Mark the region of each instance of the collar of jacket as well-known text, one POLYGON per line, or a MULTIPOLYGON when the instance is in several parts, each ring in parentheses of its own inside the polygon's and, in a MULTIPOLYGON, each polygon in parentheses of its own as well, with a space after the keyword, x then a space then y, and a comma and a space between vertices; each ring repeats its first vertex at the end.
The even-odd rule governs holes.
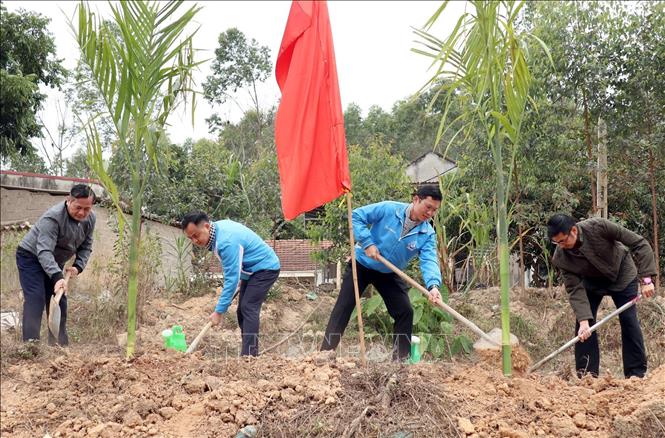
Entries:
POLYGON ((211 225, 211 229, 209 239, 207 246, 208 251, 212 251, 213 250, 216 238, 216 226, 214 222, 212 222, 211 225))
POLYGON ((582 248, 584 244, 584 238, 582 228, 578 225, 580 224, 576 224, 577 232, 578 232, 577 236, 577 240, 576 245, 571 249, 578 250, 582 250, 582 248))
MULTIPOLYGON (((410 204, 408 204, 403 208, 396 208, 395 213, 403 228, 406 216, 406 212, 410 204)), ((412 230, 407 233, 407 236, 411 234, 414 230, 420 233, 426 233, 427 231, 426 227, 427 221, 422 221, 417 224, 412 230)))

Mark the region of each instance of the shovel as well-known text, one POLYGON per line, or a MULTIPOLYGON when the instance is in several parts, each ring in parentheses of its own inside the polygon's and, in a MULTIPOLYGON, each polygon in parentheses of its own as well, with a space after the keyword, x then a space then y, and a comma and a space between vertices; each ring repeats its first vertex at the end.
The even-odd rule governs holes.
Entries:
MULTIPOLYGON (((189 354, 193 352, 198 346, 198 345, 213 325, 212 321, 209 321, 202 329, 186 350, 185 354, 189 354)), ((232 299, 231 304, 235 298, 239 294, 240 283, 239 283, 237 288, 232 299)))
MULTIPOLYGON (((65 287, 61 288, 52 295, 49 306, 48 319, 48 328, 51 334, 55 339, 58 343, 61 318, 61 310, 59 304, 62 297, 65 291, 65 287)), ((66 288, 71 274, 68 270, 64 275, 65 286, 66 288)))
MULTIPOLYGON (((451 315, 456 319, 462 323, 479 336, 497 349, 501 347, 499 343, 479 328, 479 327, 456 311, 445 303, 442 302, 438 302, 432 305, 437 306, 451 315)), ((414 287, 426 296, 429 296, 429 291, 398 268, 379 254, 378 259, 395 273, 414 287)))
MULTIPOLYGON (((589 328, 591 334, 612 318, 618 315, 636 304, 641 299, 641 295, 638 294, 635 298, 610 313, 589 328)), ((577 343, 580 341, 579 336, 576 336, 558 349, 535 364, 528 370, 529 373, 534 371, 553 358, 577 343)))

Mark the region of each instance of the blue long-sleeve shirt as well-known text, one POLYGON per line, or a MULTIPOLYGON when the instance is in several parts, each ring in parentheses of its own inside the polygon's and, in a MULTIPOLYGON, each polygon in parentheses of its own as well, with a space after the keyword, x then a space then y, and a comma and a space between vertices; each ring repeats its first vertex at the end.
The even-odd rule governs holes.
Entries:
POLYGON ((229 306, 240 281, 248 279, 253 273, 263 270, 280 270, 279 260, 273 249, 268 246, 263 239, 246 226, 231 220, 220 220, 212 224, 215 229, 215 234, 211 249, 220 260, 222 265, 224 277, 224 284, 215 309, 219 313, 225 313, 229 306))
POLYGON ((393 272, 382 263, 367 256, 364 251, 369 246, 376 245, 381 255, 401 269, 405 269, 411 259, 417 255, 419 256, 421 272, 427 288, 440 286, 442 282, 436 247, 436 236, 433 227, 427 222, 422 222, 409 231, 406 235, 401 236, 408 204, 394 201, 384 201, 355 209, 352 214, 352 222, 357 243, 356 252, 356 260, 367 268, 386 273, 393 272))

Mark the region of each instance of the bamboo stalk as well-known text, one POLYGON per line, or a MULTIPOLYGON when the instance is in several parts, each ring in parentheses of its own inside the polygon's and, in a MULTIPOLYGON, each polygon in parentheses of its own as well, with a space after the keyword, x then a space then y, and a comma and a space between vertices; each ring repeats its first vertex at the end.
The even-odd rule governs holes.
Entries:
MULTIPOLYGON (((638 295, 627 303, 605 316, 605 317, 589 328, 590 333, 594 332, 612 318, 633 306, 641 299, 641 295, 638 295)), ((529 373, 534 371, 550 360, 575 344, 581 339, 577 335, 576 337, 567 342, 558 349, 535 364, 528 370, 529 373)))
POLYGON ((135 353, 136 335, 137 304, 138 298, 138 285, 139 255, 141 240, 141 220, 140 209, 142 202, 141 194, 134 192, 132 222, 130 239, 129 258, 127 319, 127 338, 126 355, 127 359, 131 359, 135 353))
POLYGON ((359 289, 357 279, 357 271, 355 253, 355 242, 352 221, 352 197, 351 193, 347 191, 346 196, 347 203, 348 223, 349 235, 351 254, 352 274, 356 304, 359 335, 360 359, 362 366, 366 366, 366 359, 364 337, 364 327, 363 323, 359 289))

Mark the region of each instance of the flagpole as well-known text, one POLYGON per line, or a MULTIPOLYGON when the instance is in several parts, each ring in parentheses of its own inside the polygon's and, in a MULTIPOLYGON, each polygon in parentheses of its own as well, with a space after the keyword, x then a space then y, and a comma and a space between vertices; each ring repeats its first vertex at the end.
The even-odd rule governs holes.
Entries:
POLYGON ((352 275, 353 281, 358 323, 359 335, 360 357, 361 365, 366 367, 366 353, 364 339, 364 328, 362 316, 362 311, 360 299, 360 295, 357 278, 357 271, 355 253, 355 242, 352 221, 352 195, 350 191, 346 191, 346 195, 348 218, 348 224, 351 253, 351 257, 352 275))

